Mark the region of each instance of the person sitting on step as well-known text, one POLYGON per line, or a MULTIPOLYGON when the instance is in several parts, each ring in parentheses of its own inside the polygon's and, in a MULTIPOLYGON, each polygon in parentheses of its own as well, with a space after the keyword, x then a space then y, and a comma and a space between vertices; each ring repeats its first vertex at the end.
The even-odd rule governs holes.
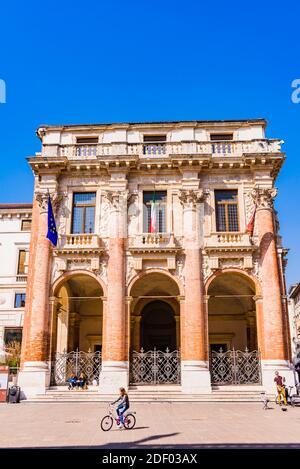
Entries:
POLYGON ((69 385, 68 384, 68 389, 71 390, 75 388, 76 387, 78 378, 77 377, 75 374, 76 373, 72 373, 70 377, 69 377, 67 381, 68 381, 69 385))
POLYGON ((78 389, 80 389, 82 390, 87 388, 87 380, 84 373, 82 372, 81 372, 77 381, 77 385, 78 389))

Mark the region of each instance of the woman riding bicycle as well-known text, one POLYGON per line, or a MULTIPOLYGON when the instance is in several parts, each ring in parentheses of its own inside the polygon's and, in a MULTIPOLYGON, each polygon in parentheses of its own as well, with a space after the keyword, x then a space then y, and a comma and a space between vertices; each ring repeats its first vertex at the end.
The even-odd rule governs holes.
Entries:
POLYGON ((125 389, 126 388, 121 387, 120 390, 120 396, 117 400, 112 403, 112 405, 119 403, 116 410, 119 420, 119 425, 118 423, 119 428, 124 428, 124 414, 129 408, 129 400, 128 395, 125 389))

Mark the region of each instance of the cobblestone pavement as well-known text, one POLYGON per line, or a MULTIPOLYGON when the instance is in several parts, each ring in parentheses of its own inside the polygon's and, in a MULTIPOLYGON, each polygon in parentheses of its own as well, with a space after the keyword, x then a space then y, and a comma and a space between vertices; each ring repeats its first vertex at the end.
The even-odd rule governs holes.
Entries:
POLYGON ((271 410, 263 411, 260 403, 226 403, 222 404, 210 403, 156 403, 136 404, 130 409, 136 412, 137 423, 135 429, 121 431, 115 426, 108 432, 103 432, 100 427, 100 420, 106 412, 106 405, 101 403, 63 403, 51 404, 24 403, 12 405, 0 404, 0 447, 59 447, 142 448, 199 447, 210 444, 296 444, 300 445, 300 408, 289 408, 287 412, 282 412, 280 407, 273 404, 271 410))

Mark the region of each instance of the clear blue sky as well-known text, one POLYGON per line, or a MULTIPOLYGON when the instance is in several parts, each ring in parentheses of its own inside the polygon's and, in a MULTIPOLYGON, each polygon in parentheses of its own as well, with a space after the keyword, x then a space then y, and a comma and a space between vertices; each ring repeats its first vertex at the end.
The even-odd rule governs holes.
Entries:
POLYGON ((288 284, 300 281, 299 214, 299 132, 300 106, 291 102, 291 81, 300 77, 299 46, 299 2, 252 1, 248 2, 215 1, 205 2, 188 0, 80 1, 29 1, 23 2, 3 2, 0 11, 0 79, 5 80, 7 88, 7 104, 0 104, 0 152, 2 165, 0 175, 0 202, 31 202, 33 179, 25 158, 39 150, 40 144, 34 133, 39 124, 156 120, 205 119, 231 119, 264 117, 269 121, 268 136, 285 139, 284 149, 288 157, 277 183, 280 192, 276 204, 281 218, 281 230, 285 246, 290 248, 287 276, 288 284))

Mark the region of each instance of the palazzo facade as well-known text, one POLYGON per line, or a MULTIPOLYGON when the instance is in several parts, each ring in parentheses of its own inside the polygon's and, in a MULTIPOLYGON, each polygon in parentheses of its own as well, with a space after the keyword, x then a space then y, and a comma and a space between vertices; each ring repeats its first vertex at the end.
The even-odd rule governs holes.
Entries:
POLYGON ((22 359, 19 383, 27 396, 42 393, 51 385, 65 384, 69 372, 84 370, 102 394, 115 393, 121 385, 176 383, 184 393, 209 393, 216 384, 257 384, 272 392, 274 372, 277 368, 290 381, 294 379, 290 366, 290 345, 284 273, 285 254, 278 231, 279 224, 273 204, 276 194, 275 181, 285 157, 281 150, 282 141, 265 137, 265 119, 235 121, 196 121, 55 126, 41 126, 36 132, 42 143, 41 152, 27 159, 35 176, 32 216, 32 225, 22 349, 22 359), (51 197, 58 233, 58 244, 54 247, 47 238, 47 205, 48 193, 51 197))

